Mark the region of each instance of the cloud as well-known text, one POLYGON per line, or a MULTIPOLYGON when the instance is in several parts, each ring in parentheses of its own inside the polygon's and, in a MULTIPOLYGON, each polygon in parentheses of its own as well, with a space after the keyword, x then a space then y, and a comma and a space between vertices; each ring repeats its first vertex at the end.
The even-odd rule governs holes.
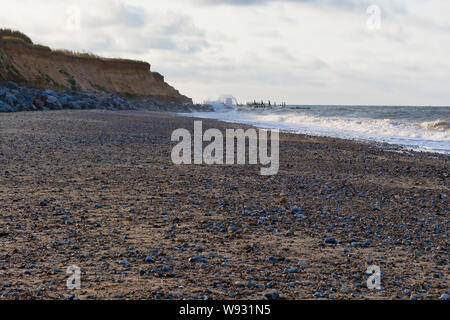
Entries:
POLYGON ((26 33, 36 42, 56 48, 93 52, 104 56, 137 59, 150 62, 153 70, 161 72, 169 83, 198 102, 229 92, 242 101, 259 99, 316 104, 427 104, 445 105, 450 103, 450 92, 446 86, 450 81, 450 45, 447 40, 450 32, 447 13, 450 9, 450 0, 204 0, 167 0, 163 2, 156 0, 53 0, 40 1, 22 0, 9 1, 1 0, 0 19, 6 27, 18 29, 26 33), (368 4, 377 4, 382 10, 381 30, 369 31, 366 26, 368 4), (81 29, 74 31, 66 29, 67 8, 74 3, 81 10, 81 29))
MULTIPOLYGON (((202 29, 196 26, 192 17, 175 12, 150 10, 146 7, 127 4, 123 1, 100 1, 87 6, 80 4, 79 8, 81 15, 81 29, 77 32, 66 32, 63 40, 58 41, 58 47, 63 46, 67 48, 98 53, 124 57, 128 54, 139 55, 148 54, 151 50, 175 51, 181 54, 196 53, 209 46, 205 33, 202 29), (67 37, 70 33, 74 36, 67 37)), ((63 35, 58 29, 54 28, 45 37, 53 42, 63 35)))
POLYGON ((366 8, 372 3, 367 0, 195 0, 196 2, 201 4, 218 5, 226 5, 245 6, 264 5, 270 3, 279 3, 283 2, 290 3, 303 3, 312 4, 320 6, 331 6, 344 9, 366 8))
POLYGON ((135 28, 144 26, 148 18, 147 12, 144 8, 127 4, 120 1, 111 1, 110 3, 99 6, 92 5, 90 6, 79 6, 80 12, 82 16, 83 25, 88 28, 112 26, 122 26, 135 28))

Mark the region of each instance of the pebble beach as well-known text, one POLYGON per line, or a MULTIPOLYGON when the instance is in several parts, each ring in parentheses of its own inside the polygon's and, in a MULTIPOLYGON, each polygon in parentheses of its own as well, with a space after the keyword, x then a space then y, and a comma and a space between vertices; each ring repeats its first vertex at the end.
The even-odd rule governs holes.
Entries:
MULTIPOLYGON (((398 147, 331 138, 282 133, 280 137, 280 172, 271 178, 259 175, 259 166, 243 165, 174 165, 171 161, 171 133, 178 128, 193 130, 193 118, 166 113, 140 110, 46 110, 37 112, 0 113, 0 299, 348 299, 448 299, 449 290, 448 229, 449 155, 409 151, 398 147), (378 265, 382 271, 381 291, 367 288, 367 267, 378 265), (68 290, 66 269, 74 264, 81 269, 81 290, 68 290)), ((245 128, 245 126, 204 119, 203 128, 245 128)))

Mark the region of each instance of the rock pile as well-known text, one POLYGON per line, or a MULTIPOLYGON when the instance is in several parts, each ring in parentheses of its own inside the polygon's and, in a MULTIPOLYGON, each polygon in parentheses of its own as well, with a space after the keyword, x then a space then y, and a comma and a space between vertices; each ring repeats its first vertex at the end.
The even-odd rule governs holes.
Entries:
POLYGON ((206 105, 197 105, 189 103, 180 103, 167 101, 149 100, 137 100, 127 99, 117 94, 84 92, 43 90, 25 87, 9 81, 6 85, 0 87, 0 112, 17 112, 26 111, 53 110, 72 109, 76 110, 89 109, 120 110, 139 110, 160 111, 181 112, 204 111, 213 111, 211 107, 206 105))

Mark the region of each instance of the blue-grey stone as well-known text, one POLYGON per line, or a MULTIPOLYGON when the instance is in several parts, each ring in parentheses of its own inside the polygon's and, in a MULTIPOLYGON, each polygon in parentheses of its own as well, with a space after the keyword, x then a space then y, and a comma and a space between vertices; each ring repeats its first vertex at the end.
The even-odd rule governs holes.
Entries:
POLYGON ((274 290, 276 291, 272 291, 266 292, 264 294, 264 300, 275 300, 279 299, 279 295, 278 291, 274 290))
POLYGON ((302 213, 302 209, 298 206, 294 206, 291 211, 293 215, 294 214, 300 214, 302 213))
POLYGON ((450 296, 447 294, 442 294, 440 298, 440 300, 450 300, 450 296))
POLYGON ((20 88, 19 87, 15 82, 11 81, 9 81, 6 85, 7 88, 16 90, 20 88))
POLYGON ((334 238, 326 238, 325 241, 325 243, 330 244, 337 244, 338 241, 334 238))

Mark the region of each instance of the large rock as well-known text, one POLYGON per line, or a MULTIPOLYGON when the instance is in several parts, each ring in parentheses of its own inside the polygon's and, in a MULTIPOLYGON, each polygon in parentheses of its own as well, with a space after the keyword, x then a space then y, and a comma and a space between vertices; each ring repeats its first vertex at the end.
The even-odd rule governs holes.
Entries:
POLYGON ((37 110, 42 110, 45 104, 44 103, 41 99, 38 98, 33 101, 33 105, 35 106, 37 110))
POLYGON ((47 107, 48 107, 53 110, 62 109, 62 105, 60 101, 54 96, 50 95, 46 97, 46 103, 47 107))
POLYGON ((2 101, 0 101, 0 112, 9 112, 13 111, 13 108, 7 104, 2 101))
POLYGON ((0 100, 2 104, 0 112, 11 112, 45 110, 76 109, 93 109, 116 110, 141 110, 160 111, 183 112, 189 112, 194 110, 194 106, 189 103, 180 103, 157 100, 128 100, 118 94, 79 92, 74 92, 62 91, 58 92, 51 90, 41 90, 22 86, 17 90, 4 86, 0 86, 0 100))
POLYGON ((14 82, 11 81, 7 82, 6 86, 7 88, 16 90, 20 88, 19 87, 15 82, 14 82))
POLYGON ((16 96, 10 93, 6 93, 3 99, 4 102, 9 105, 13 107, 17 105, 18 100, 17 100, 16 96))

